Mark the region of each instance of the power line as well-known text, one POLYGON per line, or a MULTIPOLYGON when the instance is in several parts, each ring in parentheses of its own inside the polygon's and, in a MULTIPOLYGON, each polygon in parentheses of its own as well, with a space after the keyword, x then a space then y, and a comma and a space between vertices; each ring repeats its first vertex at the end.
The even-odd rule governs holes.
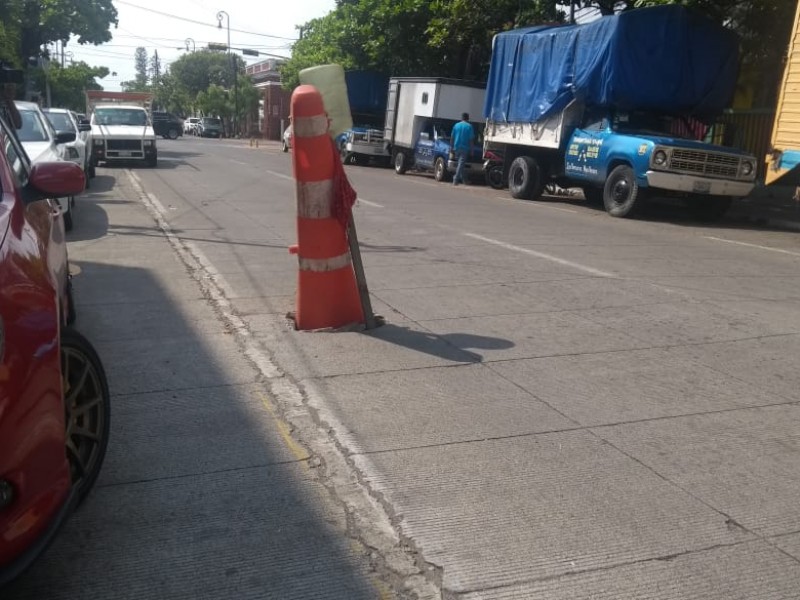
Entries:
MULTIPOLYGON (((144 7, 122 0, 114 0, 118 3, 148 12, 194 24, 215 28, 216 29, 217 25, 195 20, 164 12, 144 7)), ((231 28, 230 31, 263 37, 267 37, 291 41, 295 41, 295 38, 291 38, 242 30, 231 28)))

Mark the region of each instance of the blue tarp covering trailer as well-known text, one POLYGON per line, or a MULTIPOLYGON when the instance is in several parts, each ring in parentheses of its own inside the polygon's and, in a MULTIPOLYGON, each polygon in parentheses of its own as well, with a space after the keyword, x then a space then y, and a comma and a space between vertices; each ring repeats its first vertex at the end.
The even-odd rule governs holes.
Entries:
POLYGON ((584 25, 530 27, 498 34, 495 38, 483 116, 499 122, 533 122, 564 109, 570 101, 577 98, 589 105, 660 111, 672 114, 689 114, 701 117, 715 115, 728 106, 733 96, 738 73, 738 39, 733 32, 706 18, 679 6, 664 6, 629 11, 584 25))

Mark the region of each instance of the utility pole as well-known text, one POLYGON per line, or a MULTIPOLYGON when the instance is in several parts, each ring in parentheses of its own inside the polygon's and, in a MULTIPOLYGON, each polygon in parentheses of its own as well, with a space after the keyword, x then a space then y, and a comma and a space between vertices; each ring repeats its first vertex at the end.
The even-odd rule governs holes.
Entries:
POLYGON ((570 0, 570 24, 575 24, 575 5, 574 0, 570 0))

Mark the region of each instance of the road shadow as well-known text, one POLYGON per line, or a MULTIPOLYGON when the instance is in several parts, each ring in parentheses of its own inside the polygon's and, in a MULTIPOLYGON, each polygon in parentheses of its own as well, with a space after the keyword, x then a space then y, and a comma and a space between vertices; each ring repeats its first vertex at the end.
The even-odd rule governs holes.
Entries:
MULTIPOLYGON (((742 200, 735 200, 730 210, 719 220, 708 220, 697 218, 681 198, 652 197, 642 204, 633 220, 667 223, 688 228, 705 228, 781 232, 793 231, 794 229, 779 226, 773 221, 784 218, 789 221, 796 221, 800 228, 800 207, 795 211, 787 211, 783 213, 770 213, 771 204, 747 203, 742 200)), ((570 195, 544 195, 537 202, 552 204, 600 213, 606 212, 602 204, 588 203, 580 194, 570 195)), ((503 193, 508 193, 508 190, 498 190, 503 193)))
POLYGON ((479 363, 483 361, 483 356, 472 350, 503 350, 512 348, 516 345, 511 340, 466 333, 436 334, 426 331, 415 330, 408 327, 387 323, 382 326, 363 333, 392 344, 455 362, 479 363))
POLYGON ((415 246, 389 245, 377 245, 359 241, 359 247, 366 252, 383 253, 381 252, 392 253, 400 253, 423 252, 427 251, 427 248, 415 246))
POLYGON ((19 579, 1 591, 2 600, 100 598, 120 597, 159 600, 274 598, 304 600, 308 598, 372 600, 380 595, 371 580, 369 558, 348 538, 344 509, 329 507, 328 493, 317 480, 304 448, 284 441, 259 373, 253 369, 181 267, 146 269, 77 258, 80 273, 74 280, 78 319, 76 325, 95 345, 108 373, 112 399, 111 439, 98 484, 82 507, 71 516, 48 551, 19 579))

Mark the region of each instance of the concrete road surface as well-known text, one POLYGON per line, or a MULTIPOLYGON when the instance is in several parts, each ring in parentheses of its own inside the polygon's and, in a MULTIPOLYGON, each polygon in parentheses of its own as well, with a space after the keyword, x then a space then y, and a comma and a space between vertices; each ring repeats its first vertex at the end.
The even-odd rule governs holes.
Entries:
POLYGON ((79 295, 108 368, 116 378, 115 435, 100 489, 67 530, 81 541, 62 538, 14 597, 33 597, 57 578, 72 597, 201 597, 199 584, 213 598, 322 596, 341 597, 396 595, 475 599, 800 599, 800 243, 796 233, 744 226, 733 220, 709 227, 693 221, 679 207, 655 206, 640 220, 616 220, 572 197, 525 203, 485 187, 438 184, 427 176, 366 167, 346 168, 360 198, 355 213, 373 305, 388 323, 371 332, 302 333, 291 330, 284 315, 293 308, 298 264, 286 251, 295 241, 295 203, 289 156, 270 143, 256 149, 236 141, 183 139, 161 144, 158 170, 103 170, 119 186, 89 205, 95 221, 107 218, 107 231, 81 239, 84 215, 78 207, 74 247, 92 296, 79 295), (224 412, 203 401, 218 386, 236 386, 238 399, 224 412), (150 383, 165 370, 174 378, 175 392, 150 383), (175 372, 170 361, 188 357, 197 369, 175 372), (162 293, 148 294, 146 280, 157 276, 162 293), (284 437, 275 437, 270 417, 283 424, 284 437), (93 276, 117 283, 95 290, 93 276), (179 332, 162 336, 170 321, 179 321, 179 332), (290 498, 274 489, 291 480, 290 498), (152 578, 168 588, 134 583, 152 578), (121 546, 128 554, 108 563, 121 546), (301 568, 301 555, 318 567, 301 568), (297 463, 314 465, 311 476, 297 463))

